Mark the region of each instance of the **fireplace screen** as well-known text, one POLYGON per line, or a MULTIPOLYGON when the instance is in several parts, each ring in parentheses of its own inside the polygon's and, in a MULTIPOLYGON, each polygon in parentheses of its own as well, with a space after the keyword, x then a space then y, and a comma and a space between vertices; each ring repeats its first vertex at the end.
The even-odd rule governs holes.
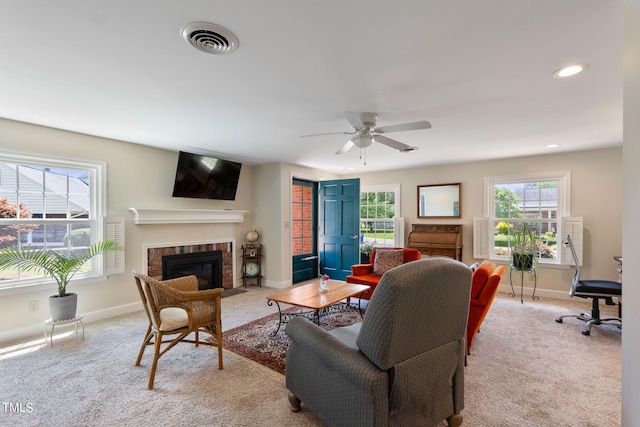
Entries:
POLYGON ((162 256, 162 276, 164 280, 190 275, 194 275, 198 278, 199 290, 218 288, 222 288, 222 250, 184 254, 162 256))

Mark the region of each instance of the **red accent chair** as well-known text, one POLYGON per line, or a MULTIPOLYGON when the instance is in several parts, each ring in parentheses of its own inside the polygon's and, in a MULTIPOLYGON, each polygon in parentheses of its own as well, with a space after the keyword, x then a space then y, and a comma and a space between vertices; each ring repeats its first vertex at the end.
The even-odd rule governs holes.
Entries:
MULTIPOLYGON (((370 263, 366 264, 360 264, 352 265, 352 274, 346 277, 346 282, 351 283, 369 285, 371 288, 368 293, 363 294, 360 298, 369 300, 382 276, 382 275, 373 274, 376 254, 376 248, 373 248, 370 257, 370 263)), ((410 248, 377 248, 378 251, 387 250, 404 250, 403 263, 420 260, 421 254, 419 250, 410 248)))
POLYGON ((470 355, 470 347, 484 320, 496 295, 501 279, 506 269, 504 265, 496 267, 495 263, 489 260, 484 260, 480 265, 473 273, 469 315, 467 327, 466 354, 470 355))

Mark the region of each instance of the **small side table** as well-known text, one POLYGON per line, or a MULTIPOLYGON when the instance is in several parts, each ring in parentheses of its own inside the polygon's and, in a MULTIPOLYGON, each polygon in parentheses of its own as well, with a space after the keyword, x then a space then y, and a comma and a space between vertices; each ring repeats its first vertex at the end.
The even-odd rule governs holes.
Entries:
POLYGON ((525 269, 521 269, 516 267, 511 263, 510 276, 510 283, 512 291, 507 295, 514 298, 516 294, 513 285, 513 281, 512 276, 514 271, 520 274, 520 282, 521 288, 520 293, 521 299, 521 303, 523 303, 523 293, 524 285, 523 287, 524 277, 525 272, 529 273, 533 273, 534 281, 534 287, 532 295, 532 300, 537 300, 540 298, 535 295, 537 286, 537 276, 534 264, 529 268, 525 269))
POLYGON ((78 329, 79 324, 82 328, 82 339, 84 339, 84 325, 82 321, 84 315, 80 314, 76 314, 75 318, 65 320, 55 321, 51 319, 44 321, 44 331, 45 343, 50 337, 51 348, 53 345, 53 338, 54 330, 56 326, 68 324, 75 323, 75 332, 77 335, 78 329), (47 333, 50 326, 50 334, 47 333))

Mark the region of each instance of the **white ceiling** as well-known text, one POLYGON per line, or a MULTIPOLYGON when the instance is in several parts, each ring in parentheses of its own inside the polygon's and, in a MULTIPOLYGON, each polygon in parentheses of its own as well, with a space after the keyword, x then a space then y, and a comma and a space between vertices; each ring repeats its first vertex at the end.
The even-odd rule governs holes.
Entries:
POLYGON ((179 0, 24 0, 3 2, 0 11, 0 117, 168 149, 218 155, 250 164, 286 162, 342 173, 359 172, 599 148, 622 145, 622 1, 591 0, 417 0, 413 1, 363 0, 179 0), (428 120, 433 129, 387 134, 419 150, 404 154, 376 143, 366 150, 366 167, 357 147, 342 155, 333 154, 349 139, 343 135, 299 139, 302 134, 351 131, 342 115, 345 111, 378 113, 378 126, 428 120), (237 35, 240 49, 228 55, 210 55, 188 45, 181 37, 180 28, 191 21, 208 21, 224 26, 237 35), (553 79, 550 74, 560 67, 577 62, 590 64, 587 71, 567 80, 553 79), (544 148, 549 144, 561 144, 555 149, 544 148))

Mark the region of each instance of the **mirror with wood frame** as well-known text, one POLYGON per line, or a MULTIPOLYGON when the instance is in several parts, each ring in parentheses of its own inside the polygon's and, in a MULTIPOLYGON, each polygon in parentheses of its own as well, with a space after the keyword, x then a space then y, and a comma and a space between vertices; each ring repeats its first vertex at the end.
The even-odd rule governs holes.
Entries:
POLYGON ((461 183, 454 183, 450 184, 422 185, 417 187, 418 218, 461 218, 460 199, 461 187, 461 183))

